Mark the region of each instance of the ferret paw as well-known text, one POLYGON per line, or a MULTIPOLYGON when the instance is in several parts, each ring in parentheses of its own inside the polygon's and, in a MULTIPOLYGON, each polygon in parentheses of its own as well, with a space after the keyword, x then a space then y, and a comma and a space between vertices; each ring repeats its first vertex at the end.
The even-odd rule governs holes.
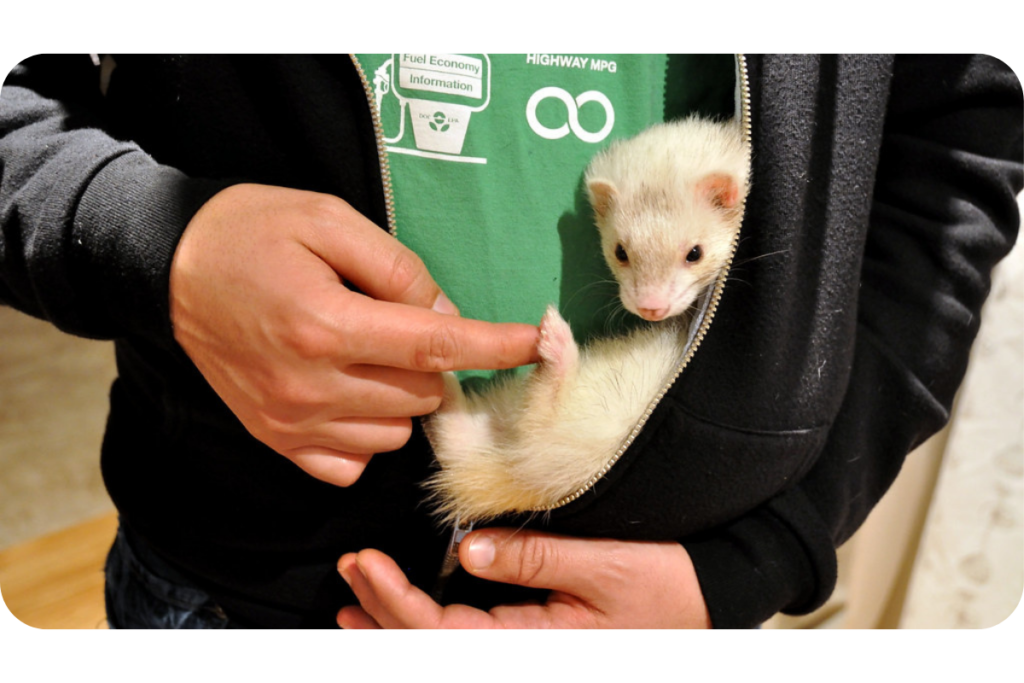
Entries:
POLYGON ((576 366, 578 358, 578 349, 570 327, 554 306, 549 306, 540 322, 540 333, 541 337, 538 347, 538 353, 546 369, 557 375, 563 376, 576 366))

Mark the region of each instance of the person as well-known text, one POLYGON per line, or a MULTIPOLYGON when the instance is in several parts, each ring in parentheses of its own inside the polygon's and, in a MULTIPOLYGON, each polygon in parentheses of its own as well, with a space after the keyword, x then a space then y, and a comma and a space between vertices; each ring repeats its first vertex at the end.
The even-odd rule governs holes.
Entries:
MULTIPOLYGON (((102 455, 103 476, 122 523, 108 562, 108 616, 113 626, 162 625, 213 627, 755 626, 779 611, 802 614, 823 604, 835 585, 835 550, 858 527, 895 477, 907 453, 946 422, 978 324, 991 269, 1013 244, 1019 224, 1015 199, 1022 186, 1021 87, 1012 70, 986 56, 747 56, 737 61, 670 58, 652 69, 652 61, 530 54, 500 65, 482 56, 432 63, 437 73, 475 94, 476 103, 412 92, 418 56, 132 56, 35 56, 14 68, 0 94, 0 300, 75 334, 115 340, 118 368, 102 455), (531 174, 556 159, 591 152, 603 123, 639 127, 672 109, 723 111, 722 94, 739 91, 753 147, 752 187, 735 263, 705 339, 624 456, 588 494, 530 525, 477 529, 459 547, 463 568, 441 605, 428 595, 449 539, 421 502, 431 454, 417 420, 441 401, 440 371, 512 368, 535 360, 536 328, 525 322, 481 322, 473 290, 509 290, 509 276, 550 257, 505 227, 549 193, 572 198, 573 184, 530 186, 531 174), (603 78, 599 87, 622 88, 594 122, 581 84, 560 85, 568 77, 603 78), (439 135, 465 123, 467 147, 425 150, 412 134, 439 135), (505 75, 526 78, 486 142, 478 132, 506 94, 505 75), (503 244, 506 248, 469 275, 445 264, 473 240, 458 268, 503 244), (484 217, 477 232, 422 234, 459 222, 484 217), (540 88, 562 102, 561 122, 532 97, 540 88), (551 149, 543 158, 516 144, 530 132, 551 149), (380 124, 388 106, 413 132, 380 124), (522 604, 505 584, 543 590, 522 604), (634 96, 658 82, 667 83, 665 98, 634 96), (504 149, 512 175, 490 177, 504 149), (467 162, 414 166, 456 156, 467 162), (412 218, 389 235, 398 213, 412 218)), ((530 239, 561 239, 587 212, 569 207, 530 239)))

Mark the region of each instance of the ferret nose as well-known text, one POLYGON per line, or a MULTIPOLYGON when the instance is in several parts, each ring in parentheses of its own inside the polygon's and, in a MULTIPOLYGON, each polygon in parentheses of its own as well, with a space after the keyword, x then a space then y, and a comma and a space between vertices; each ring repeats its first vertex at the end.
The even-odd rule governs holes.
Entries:
POLYGON ((640 307, 638 310, 638 314, 643 318, 649 321, 660 321, 668 317, 669 309, 668 307, 654 308, 644 308, 640 307))

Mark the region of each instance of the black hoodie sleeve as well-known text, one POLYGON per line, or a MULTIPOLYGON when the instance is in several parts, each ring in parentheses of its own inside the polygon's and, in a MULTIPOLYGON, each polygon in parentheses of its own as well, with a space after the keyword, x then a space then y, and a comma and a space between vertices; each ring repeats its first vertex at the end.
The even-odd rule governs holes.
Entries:
POLYGON ((692 556, 715 627, 751 627, 779 612, 806 613, 820 606, 835 588, 835 549, 852 535, 895 479, 907 453, 944 425, 966 368, 970 348, 979 328, 981 308, 990 288, 990 271, 1015 242, 1019 224, 1016 196, 1024 184, 1022 140, 1022 97, 1019 79, 1004 64, 987 57, 952 56, 896 57, 862 266, 852 367, 844 398, 818 460, 799 483, 749 513, 709 533, 683 542, 692 556))
POLYGON ((180 235, 199 206, 227 184, 191 179, 171 167, 161 166, 134 144, 117 140, 103 129, 99 71, 88 56, 39 56, 22 62, 5 78, 0 99, 0 301, 54 324, 65 332, 100 339, 142 334, 166 343, 172 338, 169 316, 168 288, 170 264, 180 235))

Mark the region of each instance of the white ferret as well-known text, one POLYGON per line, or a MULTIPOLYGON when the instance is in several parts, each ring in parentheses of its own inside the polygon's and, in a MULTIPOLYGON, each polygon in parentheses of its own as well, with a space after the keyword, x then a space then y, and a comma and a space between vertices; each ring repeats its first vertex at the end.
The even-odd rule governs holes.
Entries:
POLYGON ((481 393, 465 393, 454 375, 445 374, 446 393, 440 409, 425 421, 425 428, 441 468, 425 483, 443 521, 483 522, 503 514, 547 509, 600 477, 683 358, 692 303, 715 281, 730 258, 739 229, 749 182, 749 152, 737 123, 692 118, 654 126, 631 139, 615 143, 593 159, 586 172, 585 183, 600 234, 603 255, 619 285, 619 298, 626 309, 652 323, 622 336, 598 339, 579 349, 569 327, 552 305, 541 320, 540 361, 531 373, 495 383, 481 393))

